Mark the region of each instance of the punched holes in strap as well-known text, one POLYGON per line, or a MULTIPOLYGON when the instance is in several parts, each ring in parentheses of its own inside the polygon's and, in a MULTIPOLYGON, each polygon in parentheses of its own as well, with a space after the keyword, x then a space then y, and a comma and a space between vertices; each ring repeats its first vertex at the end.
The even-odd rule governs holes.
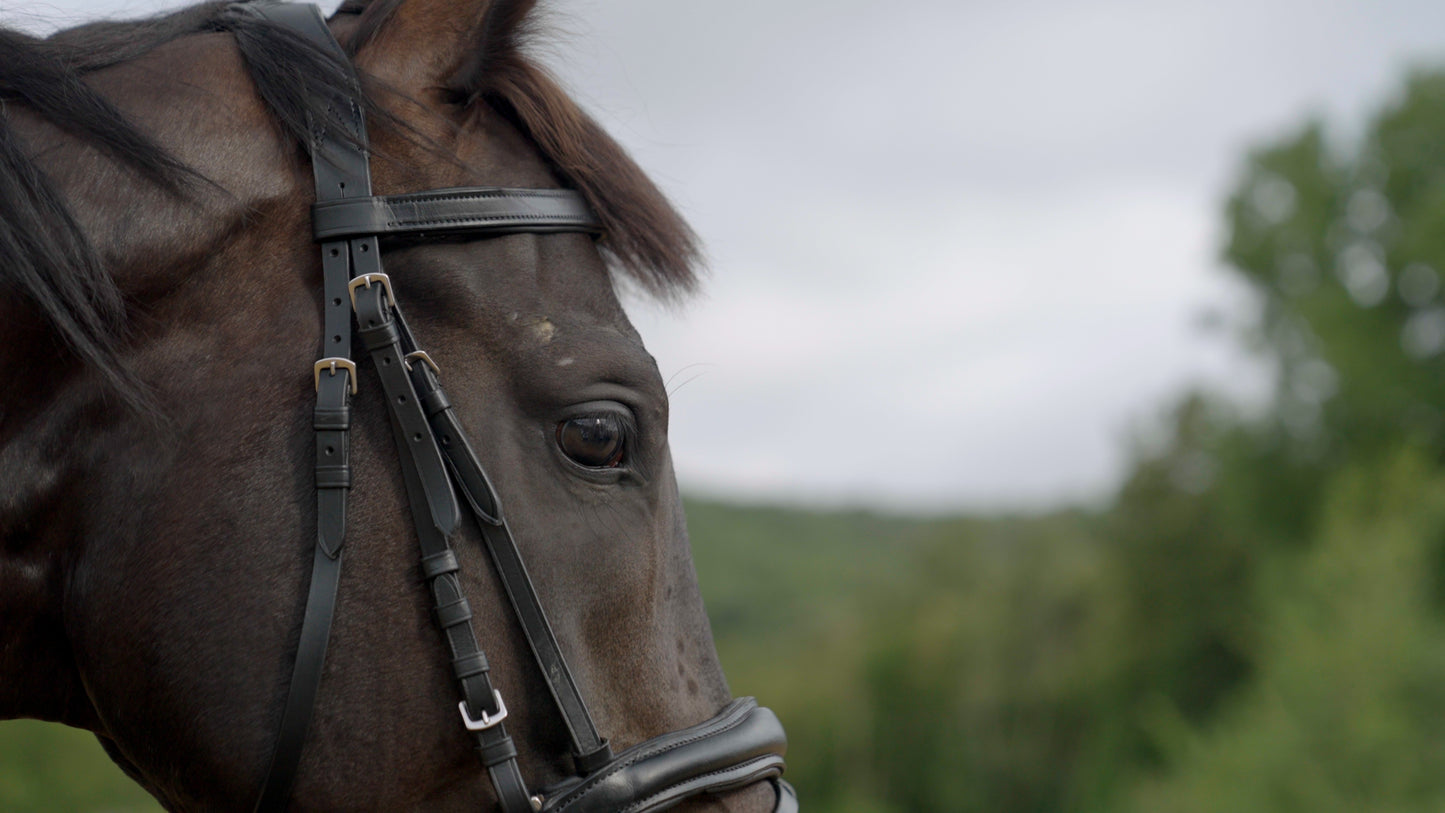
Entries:
POLYGON ((392 419, 401 429, 399 451, 415 465, 433 524, 444 536, 454 531, 460 521, 460 508, 440 450, 437 446, 426 417, 417 401, 415 390, 404 368, 397 322, 392 315, 397 306, 389 294, 390 287, 383 274, 375 273, 357 277, 349 285, 355 298, 358 334, 368 348, 375 368, 379 375, 392 419))
POLYGON ((313 365, 313 378, 317 393, 317 403, 313 413, 315 456, 314 480, 317 491, 317 543, 327 556, 333 558, 339 555, 345 537, 346 493, 352 484, 348 434, 352 417, 347 395, 356 391, 356 371, 353 362, 344 357, 327 357, 313 365))

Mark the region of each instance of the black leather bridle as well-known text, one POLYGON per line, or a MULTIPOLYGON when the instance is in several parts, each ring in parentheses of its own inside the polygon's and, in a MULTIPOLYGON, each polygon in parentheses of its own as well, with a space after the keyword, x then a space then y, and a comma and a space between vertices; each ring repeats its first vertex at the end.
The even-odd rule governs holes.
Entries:
POLYGON ((345 66, 351 82, 346 97, 309 99, 313 121, 310 151, 317 192, 312 228, 321 248, 324 295, 324 352, 312 371, 318 397, 314 414, 318 526, 309 591, 289 691, 271 762, 255 810, 285 810, 318 692, 337 592, 351 474, 348 459, 349 399, 358 387, 351 353, 352 330, 370 356, 384 391, 421 552, 421 571, 429 587, 460 689, 459 720, 471 732, 504 813, 585 813, 658 811, 697 794, 727 791, 768 779, 777 791, 777 811, 796 811, 796 797, 781 777, 786 739, 777 717, 750 698, 737 698, 703 724, 656 737, 616 755, 599 733, 565 661, 487 477, 439 383, 439 370, 408 329, 381 262, 380 235, 464 234, 476 238, 511 233, 600 232, 600 225, 578 193, 564 189, 447 188, 393 196, 372 196, 361 91, 353 69, 315 5, 249 4, 235 8, 289 29, 345 66), (449 539, 463 519, 457 490, 475 515, 487 548, 571 740, 576 776, 541 791, 529 790, 518 767, 516 748, 504 725, 508 712, 476 638, 449 539), (345 119, 349 133, 326 132, 320 121, 345 119))

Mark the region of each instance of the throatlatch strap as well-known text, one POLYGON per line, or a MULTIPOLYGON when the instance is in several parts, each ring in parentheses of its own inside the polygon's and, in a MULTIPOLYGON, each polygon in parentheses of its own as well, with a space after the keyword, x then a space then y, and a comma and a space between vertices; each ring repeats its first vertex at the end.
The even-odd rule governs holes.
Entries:
MULTIPOLYGON (((321 679, 335 606, 345 528, 347 494, 350 484, 349 449, 350 408, 348 395, 356 389, 355 368, 351 361, 351 311, 345 296, 351 273, 351 253, 343 240, 322 245, 323 286, 325 295, 323 348, 313 376, 319 394, 313 420, 315 431, 318 527, 305 613, 277 740, 255 810, 280 811, 286 807, 312 717, 321 679)), ((360 98, 359 87, 346 97, 317 101, 344 112, 350 134, 329 133, 313 120, 313 143, 307 145, 312 158, 318 200, 370 194, 369 160, 349 142, 366 143, 364 116, 356 100, 360 98)), ((298 33, 343 64, 349 64, 314 5, 255 5, 242 8, 298 33)))

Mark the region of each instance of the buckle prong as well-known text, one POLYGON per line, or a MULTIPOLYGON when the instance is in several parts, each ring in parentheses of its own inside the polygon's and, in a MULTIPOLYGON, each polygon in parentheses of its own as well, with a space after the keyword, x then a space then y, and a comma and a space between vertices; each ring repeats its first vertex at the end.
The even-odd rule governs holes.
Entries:
POLYGON ((317 361, 313 368, 314 383, 315 389, 319 391, 321 372, 326 369, 333 377, 339 368, 349 372, 349 382, 351 395, 357 394, 358 388, 357 374, 355 364, 350 359, 338 357, 328 357, 317 361))
POLYGON ((418 360, 423 362, 432 369, 433 373, 440 376, 441 372, 439 367, 426 351, 422 350, 417 350, 407 354, 404 358, 404 362, 408 371, 412 369, 411 361, 418 360))
POLYGON ((360 286, 370 288, 373 282, 379 282, 383 287, 387 302, 394 305, 396 301, 388 275, 384 273, 368 273, 349 280, 348 287, 353 310, 356 308, 356 291, 360 286))
POLYGON ((466 700, 461 701, 458 706, 461 715, 466 728, 471 731, 479 731, 488 729, 495 726, 508 716, 508 712, 500 694, 499 690, 494 689, 493 694, 498 710, 495 715, 490 715, 483 709, 480 721, 472 719, 468 712, 466 700))

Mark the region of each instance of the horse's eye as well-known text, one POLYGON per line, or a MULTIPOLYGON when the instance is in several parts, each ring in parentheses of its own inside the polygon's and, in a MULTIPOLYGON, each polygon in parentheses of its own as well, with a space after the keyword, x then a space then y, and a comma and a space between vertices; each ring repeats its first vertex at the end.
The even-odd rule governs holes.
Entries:
POLYGON ((576 417, 560 422, 557 427, 557 441, 562 451, 571 459, 581 465, 591 468, 613 468, 621 465, 626 447, 626 425, 618 415, 603 413, 576 417))

